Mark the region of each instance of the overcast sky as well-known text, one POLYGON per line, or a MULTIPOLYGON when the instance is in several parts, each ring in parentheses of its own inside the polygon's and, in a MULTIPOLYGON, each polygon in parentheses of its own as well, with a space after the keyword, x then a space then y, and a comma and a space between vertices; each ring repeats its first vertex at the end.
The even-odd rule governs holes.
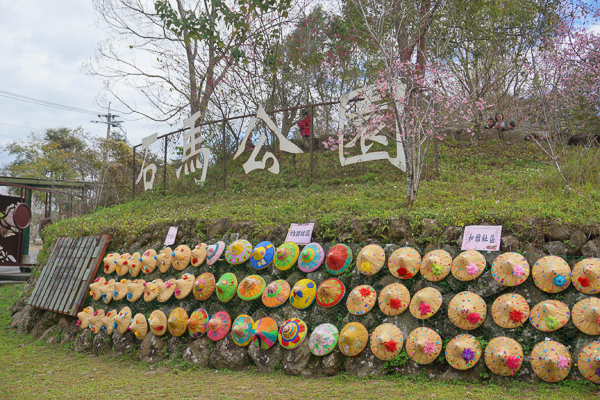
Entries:
MULTIPOLYGON (((100 109, 95 99, 102 92, 102 81, 82 72, 82 64, 93 55, 97 45, 107 34, 96 25, 97 18, 89 0, 0 0, 0 146, 14 140, 23 140, 33 131, 39 131, 45 128, 62 126, 73 128, 80 126, 93 135, 100 137, 106 135, 106 125, 90 123, 100 118, 94 115, 56 109, 15 100, 3 96, 6 92, 105 114, 107 109, 100 109)), ((142 138, 154 132, 164 133, 174 129, 167 126, 158 126, 136 116, 124 116, 129 143, 140 144, 142 138)), ((0 167, 9 161, 7 152, 0 152, 0 167)), ((137 104, 144 104, 141 99, 137 104)), ((600 31, 597 25, 594 30, 600 31)))
MULTIPOLYGON (((16 140, 24 140, 32 130, 63 126, 72 128, 81 126, 88 132, 97 137, 106 136, 106 125, 89 122, 100 119, 95 115, 61 110, 19 101, 2 96, 3 92, 7 92, 105 114, 107 110, 100 109, 96 100, 102 89, 102 82, 97 78, 85 74, 82 70, 82 64, 93 55, 98 42, 105 38, 106 33, 96 25, 97 18, 89 0, 0 0, 0 145, 16 140)), ((139 144, 142 138, 156 131, 167 132, 169 127, 159 127, 131 115, 124 117, 129 143, 139 144)), ((4 151, 0 156, 0 167, 10 160, 4 151)))

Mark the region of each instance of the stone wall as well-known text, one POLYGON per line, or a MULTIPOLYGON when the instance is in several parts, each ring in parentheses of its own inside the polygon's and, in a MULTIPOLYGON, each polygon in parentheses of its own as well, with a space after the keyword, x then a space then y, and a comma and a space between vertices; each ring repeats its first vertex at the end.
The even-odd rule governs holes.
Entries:
MULTIPOLYGON (((252 344, 247 347, 237 347, 229 337, 216 343, 207 338, 193 339, 187 335, 179 338, 168 336, 158 337, 150 333, 140 342, 131 333, 107 335, 103 333, 94 336, 88 329, 80 330, 75 326, 77 319, 31 308, 22 301, 13 308, 14 318, 12 325, 20 334, 29 334, 46 341, 63 345, 72 343, 75 351, 102 354, 128 355, 146 362, 156 362, 168 358, 174 358, 205 367, 236 370, 254 367, 263 372, 281 370, 288 375, 307 376, 326 376, 346 372, 360 377, 390 374, 416 375, 425 372, 433 379, 487 379, 504 380, 488 371, 483 359, 471 370, 458 371, 450 367, 441 354, 435 362, 425 367, 412 362, 386 363, 376 358, 368 348, 355 358, 344 357, 338 350, 325 357, 316 357, 310 353, 307 340, 298 349, 287 351, 277 345, 265 352, 252 344)), ((528 322, 514 330, 502 329, 493 322, 489 309, 494 299, 504 293, 514 292, 524 296, 531 307, 545 299, 559 299, 571 307, 586 296, 572 287, 556 295, 550 295, 539 290, 530 278, 524 284, 512 289, 497 284, 488 269, 500 252, 484 253, 488 268, 477 280, 469 284, 457 280, 450 275, 443 281, 436 283, 427 282, 418 276, 408 281, 401 281, 413 294, 425 286, 433 286, 443 294, 443 305, 438 313, 424 323, 416 319, 407 311, 396 317, 385 316, 376 306, 369 314, 358 317, 348 313, 344 302, 330 310, 314 305, 307 310, 297 310, 288 303, 276 309, 267 309, 259 304, 251 306, 237 298, 226 304, 219 303, 215 296, 200 304, 191 295, 185 300, 173 300, 163 304, 138 302, 105 305, 88 299, 88 304, 109 310, 127 305, 135 312, 143 312, 147 317, 153 309, 160 309, 167 314, 175 307, 182 306, 189 312, 199 307, 205 308, 210 315, 223 310, 228 311, 232 318, 244 312, 256 319, 269 315, 280 325, 290 317, 302 318, 311 329, 324 322, 331 322, 340 328, 348 322, 359 321, 370 331, 383 322, 395 323, 406 337, 413 329, 423 325, 433 328, 441 335, 445 343, 463 331, 454 326, 447 317, 448 304, 456 293, 469 290, 483 297, 488 307, 488 317, 482 326, 469 333, 485 341, 498 336, 508 336, 519 340, 525 351, 525 362, 516 378, 526 381, 537 380, 529 365, 528 355, 534 345, 548 337, 566 344, 575 360, 582 347, 598 338, 583 334, 571 322, 556 332, 544 333, 537 330, 528 322)), ((463 228, 440 226, 435 219, 422 219, 420 226, 412 227, 403 220, 339 221, 338 239, 361 241, 361 244, 349 244, 355 256, 364 243, 382 243, 387 239, 395 243, 383 245, 387 257, 398 247, 406 245, 418 248, 422 255, 430 249, 442 248, 455 257, 459 252, 463 228)), ((531 265, 540 257, 550 254, 566 257, 572 267, 581 257, 598 256, 600 248, 600 224, 575 228, 563 225, 539 225, 531 222, 512 226, 504 230, 501 250, 523 252, 531 265)), ((228 219, 213 222, 201 230, 197 221, 177 221, 172 225, 179 225, 178 242, 193 245, 201 241, 248 239, 254 243, 266 239, 278 244, 284 240, 288 228, 283 225, 265 233, 255 223, 235 223, 228 219)), ((141 237, 117 238, 110 245, 110 251, 129 252, 159 247, 169 226, 151 226, 141 237)), ((355 268, 337 277, 346 285, 347 293, 361 283, 372 285, 378 292, 388 284, 399 281, 390 274, 386 265, 378 274, 369 277, 359 274, 355 268)), ((180 272, 172 270, 162 275, 156 273, 141 278, 149 280, 159 277, 164 280, 187 272, 197 276, 203 272, 211 272, 217 278, 227 271, 235 273, 239 281, 254 272, 249 266, 233 267, 223 262, 211 267, 189 268, 180 272)), ((318 283, 330 277, 323 267, 307 275, 294 268, 284 272, 271 267, 258 272, 268 283, 277 279, 286 279, 292 286, 298 280, 306 277, 318 283)), ((315 242, 331 233, 318 223, 314 238, 315 242)), ((574 366, 568 379, 583 379, 574 366)), ((329 241, 322 246, 328 251, 334 243, 329 241)))

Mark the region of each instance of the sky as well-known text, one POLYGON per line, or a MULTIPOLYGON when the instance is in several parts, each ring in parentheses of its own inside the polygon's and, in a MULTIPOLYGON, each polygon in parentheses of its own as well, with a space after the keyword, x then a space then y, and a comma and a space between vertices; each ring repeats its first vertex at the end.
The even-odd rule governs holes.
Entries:
MULTIPOLYGON (((94 55, 95 48, 108 34, 97 25, 97 18, 89 0, 0 0, 0 146, 15 141, 23 140, 33 131, 42 131, 46 128, 63 126, 73 128, 80 126, 93 136, 106 137, 106 124, 92 124, 91 120, 100 120, 96 114, 106 114, 107 110, 100 108, 97 100, 102 92, 102 81, 98 78, 85 74, 82 69, 83 63, 94 55), (6 92, 95 112, 94 114, 67 111, 16 100, 3 96, 6 92)), ((157 131, 163 133, 174 129, 165 126, 161 127, 133 115, 124 115, 117 120, 123 120, 129 143, 140 144, 142 138, 157 131)), ((0 150, 0 168, 10 161, 8 154, 0 150)))
MULTIPOLYGON (((84 62, 94 55, 95 47, 109 34, 97 25, 98 19, 89 0, 0 0, 0 147, 14 141, 25 140, 31 131, 39 132, 51 127, 81 127, 92 135, 98 137, 106 137, 106 125, 90 122, 99 119, 96 114, 106 114, 107 109, 101 109, 97 100, 102 93, 102 81, 98 78, 85 74, 82 69, 84 62), (7 93, 51 102, 93 112, 83 113, 52 108, 7 98, 7 93)), ((155 132, 165 133, 174 129, 166 125, 160 125, 135 115, 124 115, 118 120, 123 120, 129 142, 134 145, 141 143, 142 138, 155 132)), ((11 160, 6 152, 0 149, 0 168, 11 160)), ((137 104, 144 108, 145 101, 133 92, 127 96, 136 99, 137 104)), ((589 28, 600 33, 600 25, 589 28)))

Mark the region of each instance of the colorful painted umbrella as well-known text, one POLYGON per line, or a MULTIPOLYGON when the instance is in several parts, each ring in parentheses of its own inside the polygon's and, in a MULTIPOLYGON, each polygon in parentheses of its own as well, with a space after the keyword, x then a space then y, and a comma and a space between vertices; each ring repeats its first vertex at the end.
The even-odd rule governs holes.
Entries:
POLYGON ((318 286, 316 294, 316 300, 319 305, 326 308, 335 306, 341 301, 344 296, 346 291, 343 283, 339 279, 331 278, 324 281, 318 286))
POLYGON ((239 265, 249 260, 252 254, 252 246, 250 242, 246 240, 241 239, 233 242, 228 246, 225 252, 226 261, 233 265, 239 265))
POLYGON ((221 302, 226 303, 230 301, 235 295, 238 284, 236 276, 232 273, 225 273, 221 277, 216 284, 216 290, 217 296, 221 302))
POLYGON ((259 297, 263 294, 266 285, 265 281, 261 276, 255 275, 250 275, 242 280, 239 285, 237 291, 239 296, 242 300, 249 301, 253 300, 259 297))
POLYGON ((199 308, 194 311, 190 316, 188 323, 188 329, 190 336, 194 338, 198 338, 202 336, 206 332, 208 328, 209 316, 206 310, 199 308))
POLYGON ((240 315, 234 320, 232 327, 232 338, 235 344, 243 347, 249 345, 252 339, 253 328, 254 322, 250 316, 246 315, 240 315))
POLYGON ((325 256, 324 251, 320 244, 316 243, 311 243, 306 245, 300 254, 298 261, 298 265, 301 271, 306 272, 310 272, 314 271, 320 267, 323 261, 325 256))
POLYGON ((292 267, 296 262, 299 256, 299 248, 297 244, 291 242, 287 242, 279 246, 274 259, 274 263, 277 269, 284 271, 292 267))
POLYGON ((270 308, 278 307, 286 302, 290 295, 290 286, 288 282, 284 280, 277 280, 268 284, 262 295, 262 300, 264 305, 270 308))
POLYGON ((208 325, 207 335, 211 340, 216 341, 223 339, 229 332, 231 325, 231 319, 228 313, 224 311, 218 312, 209 320, 208 325))
POLYGON ((296 318, 292 318, 283 323, 279 331, 279 337, 278 335, 279 342, 284 348, 290 350, 296 348, 301 345, 305 338, 307 334, 307 326, 305 322, 296 318))
POLYGON ((263 241, 256 246, 253 251, 250 260, 251 266, 258 270, 266 268, 272 263, 275 255, 275 249, 272 243, 267 241, 263 241))
POLYGON ((344 244, 335 244, 330 250, 327 255, 325 262, 327 270, 332 274, 337 275, 341 274, 346 271, 349 266, 352 262, 353 257, 350 247, 344 244))
POLYGON ((395 277, 403 279, 409 279, 415 276, 419 272, 421 261, 421 257, 417 250, 409 247, 404 247, 398 249, 393 252, 388 261, 388 269, 395 277))
POLYGON ((317 356, 323 356, 332 352, 335 348, 338 342, 339 334, 339 330, 332 324, 326 323, 318 326, 312 333, 309 340, 309 347, 312 353, 317 356))
POLYGON ((310 306, 315 299, 316 293, 316 285, 314 281, 307 279, 300 279, 294 286, 290 294, 290 303, 296 308, 300 309, 304 309, 310 306))
POLYGON ((254 323, 253 328, 252 340, 257 347, 265 350, 270 348, 277 342, 278 334, 278 327, 276 322, 274 319, 267 317, 260 319, 254 323))

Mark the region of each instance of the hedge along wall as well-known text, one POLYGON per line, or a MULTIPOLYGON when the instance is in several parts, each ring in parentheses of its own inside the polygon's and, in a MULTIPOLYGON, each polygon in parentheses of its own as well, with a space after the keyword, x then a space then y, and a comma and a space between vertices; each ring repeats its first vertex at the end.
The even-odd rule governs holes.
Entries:
MULTIPOLYGON (((451 274, 442 281, 434 283, 426 280, 419 274, 408 280, 397 279, 389 271, 386 260, 399 245, 383 245, 386 255, 385 265, 376 275, 368 276, 359 273, 354 263, 344 274, 336 276, 346 286, 346 297, 337 305, 330 308, 322 308, 315 302, 306 310, 298 310, 288 302, 277 308, 265 308, 260 298, 253 301, 242 301, 237 295, 229 303, 221 303, 215 293, 210 299, 200 302, 191 294, 181 301, 173 297, 165 303, 154 301, 147 303, 142 298, 132 303, 125 299, 107 304, 89 298, 85 304, 108 311, 129 306, 134 314, 141 313, 147 317, 158 308, 168 316, 174 307, 183 307, 190 315, 195 309, 202 308, 211 316, 220 311, 228 312, 233 321, 240 314, 250 315, 255 321, 263 317, 271 317, 281 326, 288 318, 298 318, 307 322, 309 333, 321 323, 333 323, 340 331, 345 324, 355 321, 360 322, 371 332, 381 323, 392 323, 398 326, 406 339, 411 331, 419 327, 430 327, 442 336, 444 346, 457 335, 467 333, 478 338, 484 350, 488 341, 495 337, 506 336, 517 340, 524 350, 525 362, 515 377, 524 380, 536 380, 528 360, 534 345, 548 337, 569 347, 574 364, 569 375, 571 379, 582 378, 575 365, 579 352, 584 346, 599 338, 584 334, 577 329, 571 320, 563 328, 551 333, 538 331, 529 321, 515 329, 505 329, 495 324, 491 315, 491 304, 502 294, 513 292, 524 296, 531 308, 545 299, 560 300, 572 308, 577 302, 589 296, 579 292, 571 285, 565 290, 556 294, 548 294, 537 288, 530 277, 522 284, 516 287, 501 286, 492 278, 490 266, 500 252, 483 252, 486 259, 486 270, 475 281, 463 282, 456 279, 451 274), (417 320, 407 310, 398 316, 390 317, 381 312, 377 304, 365 315, 358 316, 348 313, 346 306, 347 296, 354 287, 364 284, 374 287, 378 295, 385 286, 395 282, 401 283, 409 289, 411 296, 424 287, 434 287, 443 294, 443 303, 436 315, 426 320, 417 320), (448 319, 448 304, 457 293, 469 290, 485 299, 488 311, 485 322, 475 330, 465 331, 458 328, 448 319)), ((130 337, 133 347, 140 346, 137 355, 141 360, 150 361, 181 355, 188 361, 217 368, 242 369, 253 363, 263 372, 281 368, 288 374, 310 376, 323 374, 332 375, 344 370, 359 376, 393 373, 413 375, 422 373, 435 374, 442 378, 482 379, 492 375, 485 365, 483 356, 475 367, 466 371, 458 371, 450 367, 444 357, 444 350, 431 365, 421 366, 409 360, 404 351, 394 360, 387 362, 376 359, 368 346, 359 356, 352 358, 343 356, 338 350, 326 357, 316 357, 308 350, 308 340, 296 350, 284 350, 277 344, 270 350, 260 350, 253 343, 246 347, 237 347, 229 337, 215 344, 206 338, 192 339, 187 333, 182 337, 171 337, 168 333, 161 339, 149 332, 142 342, 130 337)), ((286 279, 291 287, 300 279, 309 278, 317 284, 333 276, 323 266, 311 273, 301 272, 296 266, 286 271, 281 271, 272 266, 260 271, 255 270, 249 262, 235 266, 222 260, 211 266, 189 267, 182 271, 171 269, 163 275, 158 269, 148 275, 139 274, 138 278, 146 280, 180 278, 185 272, 196 276, 209 271, 217 279, 227 272, 235 273, 239 284, 247 275, 259 274, 268 283, 278 279, 286 279)), ((108 341, 104 331, 94 337, 87 328, 78 339, 80 350, 93 346, 105 348, 108 341)), ((544 254, 524 253, 531 265, 544 254)), ((355 257, 366 243, 349 244, 355 257)), ((455 246, 444 246, 454 258, 459 251, 455 246)), ((566 258, 571 266, 584 257, 570 256, 566 258)), ((129 277, 107 276, 101 270, 98 276, 116 280, 129 277)), ((323 243, 324 249, 327 253, 334 243, 323 243)), ((115 334, 113 340, 116 346, 123 338, 115 334)), ((422 256, 430 249, 417 248, 422 256)), ((239 235, 233 234, 224 239, 235 240, 239 235)), ((191 247, 198 243, 188 242, 191 247)))

